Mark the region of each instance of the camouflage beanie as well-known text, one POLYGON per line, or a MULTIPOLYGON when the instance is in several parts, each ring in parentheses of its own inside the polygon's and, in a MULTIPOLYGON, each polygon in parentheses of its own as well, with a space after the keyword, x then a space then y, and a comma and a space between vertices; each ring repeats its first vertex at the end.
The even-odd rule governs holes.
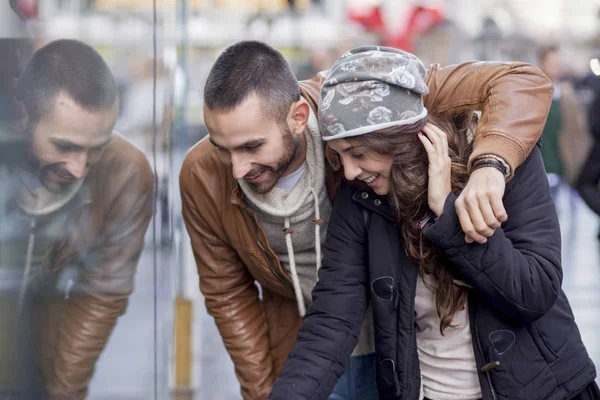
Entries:
POLYGON ((423 103, 423 96, 429 93, 425 83, 426 69, 420 60, 412 54, 396 49, 380 46, 363 46, 351 50, 338 59, 330 71, 321 89, 321 93, 318 117, 319 125, 323 140, 330 140, 362 135, 390 127, 413 124, 423 119, 428 115, 423 103))

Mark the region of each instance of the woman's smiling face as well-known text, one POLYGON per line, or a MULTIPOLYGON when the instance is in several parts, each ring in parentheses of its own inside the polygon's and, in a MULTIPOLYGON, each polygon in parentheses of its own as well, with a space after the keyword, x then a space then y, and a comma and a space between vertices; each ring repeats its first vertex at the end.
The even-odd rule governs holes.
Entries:
POLYGON ((390 179, 393 161, 393 157, 380 154, 373 150, 357 144, 353 144, 352 141, 345 139, 336 139, 328 142, 328 146, 333 150, 338 153, 342 163, 346 179, 350 181, 357 179, 362 181, 372 188, 378 195, 386 195, 390 192, 391 184, 390 179))

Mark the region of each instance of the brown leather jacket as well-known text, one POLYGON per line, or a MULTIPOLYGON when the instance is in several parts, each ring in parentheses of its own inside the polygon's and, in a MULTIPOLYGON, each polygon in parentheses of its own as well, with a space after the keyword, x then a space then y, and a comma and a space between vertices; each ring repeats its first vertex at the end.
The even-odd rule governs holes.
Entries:
POLYGON ((50 400, 83 400, 86 396, 89 382, 93 375, 95 363, 105 346, 118 317, 125 312, 129 295, 132 291, 135 271, 144 243, 144 238, 153 210, 153 174, 145 154, 116 133, 99 162, 91 167, 77 200, 78 204, 69 215, 66 224, 66 238, 51 249, 45 267, 52 270, 56 282, 67 270, 79 273, 64 285, 53 282, 52 288, 35 307, 37 327, 37 352, 43 378, 50 400))
MULTIPOLYGON (((180 175, 180 187, 183 205, 183 215, 191 240, 200 278, 200 288, 205 298, 208 311, 214 318, 234 365, 244 399, 266 399, 294 343, 301 320, 298 314, 290 277, 281 266, 253 212, 244 206, 243 195, 227 166, 221 162, 215 150, 208 140, 202 140, 190 150, 185 159, 180 175), (262 287, 262 302, 259 296, 255 281, 262 287)), ((494 154, 504 158, 513 170, 522 163, 540 137, 551 102, 552 84, 537 68, 521 63, 467 63, 443 68, 433 65, 425 78, 431 93, 424 100, 430 113, 440 114, 457 112, 465 109, 482 110, 482 117, 477 129, 473 158, 482 154, 494 154)), ((315 107, 324 75, 320 74, 312 80, 300 83, 303 96, 315 107)))

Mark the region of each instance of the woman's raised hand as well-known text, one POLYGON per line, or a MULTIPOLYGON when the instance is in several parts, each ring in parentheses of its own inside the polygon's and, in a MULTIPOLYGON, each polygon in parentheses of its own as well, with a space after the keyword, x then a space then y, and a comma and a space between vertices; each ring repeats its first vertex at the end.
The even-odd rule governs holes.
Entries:
POLYGON ((451 186, 451 160, 449 156, 447 134, 431 123, 427 123, 421 132, 417 133, 419 138, 426 150, 428 156, 429 162, 428 172, 429 176, 428 193, 428 203, 432 212, 438 217, 442 214, 445 202, 452 189, 451 186))

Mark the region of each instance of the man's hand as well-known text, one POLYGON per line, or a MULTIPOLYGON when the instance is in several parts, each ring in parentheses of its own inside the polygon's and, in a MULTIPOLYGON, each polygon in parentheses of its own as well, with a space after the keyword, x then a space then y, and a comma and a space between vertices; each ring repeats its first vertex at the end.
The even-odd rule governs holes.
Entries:
POLYGON ((469 177, 467 184, 455 203, 455 207, 462 228, 465 233, 465 239, 467 243, 477 242, 484 243, 492 236, 495 230, 500 227, 503 222, 507 220, 507 214, 502 201, 505 189, 505 179, 502 173, 493 167, 486 167, 475 170, 469 177))

